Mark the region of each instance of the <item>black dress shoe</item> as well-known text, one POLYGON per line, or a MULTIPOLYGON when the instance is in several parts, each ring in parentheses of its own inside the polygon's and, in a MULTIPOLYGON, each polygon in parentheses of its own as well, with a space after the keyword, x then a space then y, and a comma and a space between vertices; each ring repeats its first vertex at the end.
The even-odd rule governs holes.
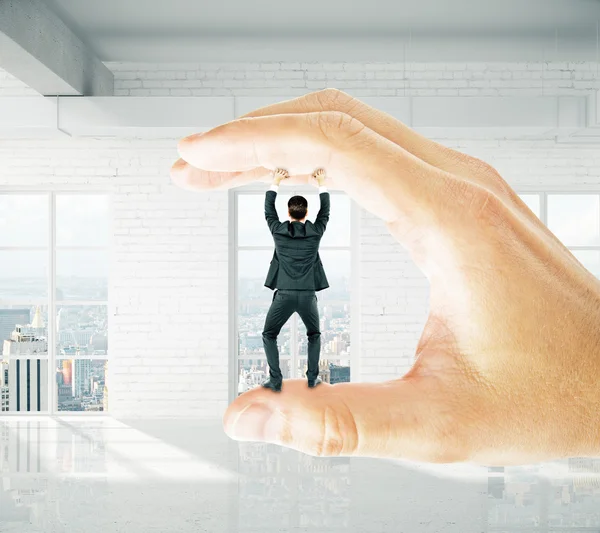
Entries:
POLYGON ((311 388, 315 387, 320 384, 322 383, 322 379, 319 377, 318 377, 314 380, 308 380, 308 387, 311 388))
POLYGON ((282 388, 282 381, 274 381, 271 379, 269 379, 263 383, 262 387, 271 389, 272 390, 276 392, 280 392, 282 388))

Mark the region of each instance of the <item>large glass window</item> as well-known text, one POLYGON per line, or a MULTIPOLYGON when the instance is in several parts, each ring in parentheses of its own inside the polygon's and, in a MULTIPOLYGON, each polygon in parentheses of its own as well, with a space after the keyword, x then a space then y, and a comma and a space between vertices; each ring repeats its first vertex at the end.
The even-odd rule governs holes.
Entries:
MULTIPOLYGON (((268 378, 269 371, 263 346, 262 334, 267 313, 273 299, 273 290, 263 286, 274 251, 274 242, 264 217, 264 191, 236 191, 234 196, 236 220, 235 232, 236 284, 236 342, 235 365, 237 372, 237 395, 257 386, 268 378)), ((320 245, 320 255, 331 288, 317 292, 321 331, 320 375, 324 381, 332 383, 350 380, 351 312, 351 220, 352 202, 345 194, 331 191, 330 195, 331 201, 331 214, 327 229, 320 245)), ((303 378, 306 372, 307 340, 306 328, 298 315, 294 314, 283 328, 278 338, 281 370, 285 378, 303 378)), ((276 206, 281 221, 287 220, 287 202, 292 195, 300 194, 308 200, 308 220, 314 221, 319 208, 319 194, 315 191, 293 190, 282 187, 277 195, 276 206)))
POLYGON ((600 248, 600 195, 584 194, 547 194, 547 223, 550 230, 568 247, 589 247, 600 248))
POLYGON ((586 268, 597 277, 600 278, 600 193, 529 193, 520 195, 523 200, 561 241, 582 264, 586 268))
POLYGON ((110 224, 108 195, 99 193, 1 193, 0 198, 0 384, 1 411, 5 413, 54 413, 60 411, 105 411, 107 407, 106 396, 106 372, 108 357, 108 253, 110 224))

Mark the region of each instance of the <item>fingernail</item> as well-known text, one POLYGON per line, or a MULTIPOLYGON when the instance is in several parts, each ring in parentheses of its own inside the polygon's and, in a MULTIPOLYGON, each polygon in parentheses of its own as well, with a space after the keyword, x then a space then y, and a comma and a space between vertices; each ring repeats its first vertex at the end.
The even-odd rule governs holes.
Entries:
POLYGON ((264 404, 254 403, 246 407, 239 415, 231 430, 231 437, 236 440, 259 441, 265 441, 268 437, 267 425, 273 413, 271 409, 264 404))

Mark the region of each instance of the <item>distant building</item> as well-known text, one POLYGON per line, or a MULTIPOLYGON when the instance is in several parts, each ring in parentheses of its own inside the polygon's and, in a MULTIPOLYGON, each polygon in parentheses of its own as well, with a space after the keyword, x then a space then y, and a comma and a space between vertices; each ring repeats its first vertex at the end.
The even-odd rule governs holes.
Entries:
POLYGON ((5 412, 9 411, 9 386, 8 388, 9 380, 9 367, 8 363, 0 362, 0 412, 5 412))
POLYGON ((248 334, 246 337, 246 348, 252 351, 259 350, 263 349, 263 342, 262 335, 254 334, 248 334))
POLYGON ((38 306, 32 323, 27 325, 16 324, 8 339, 4 340, 3 347, 3 354, 4 364, 8 366, 8 378, 3 371, 2 381, 7 381, 9 403, 8 408, 9 412, 32 411, 48 411, 48 359, 25 357, 28 356, 47 357, 48 345, 45 325, 41 316, 40 308, 38 306))
POLYGON ((596 473, 600 474, 600 458, 594 458, 581 457, 577 458, 568 458, 568 468, 570 472, 575 473, 596 473))
POLYGON ((97 354, 106 355, 108 350, 108 336, 107 331, 97 331, 90 337, 89 342, 89 346, 92 351, 92 354, 97 354))
POLYGON ((108 375, 108 361, 105 361, 104 366, 104 377, 105 375, 103 394, 103 411, 106 412, 108 411, 108 389, 106 383, 107 383, 108 375))
POLYGON ((332 384, 344 382, 350 382, 351 375, 350 374, 350 366, 341 366, 332 364, 329 366, 330 376, 330 383, 332 384))
POLYGON ((70 363, 66 365, 67 372, 63 371, 66 370, 60 366, 56 369, 57 395, 57 405, 60 406, 72 402, 73 398, 72 393, 71 377, 70 370, 70 365, 71 361, 63 361, 63 363, 70 363), (65 374, 67 377, 67 382, 65 382, 65 374))
POLYGON ((9 336, 3 343, 3 354, 5 361, 9 356, 32 355, 46 355, 48 346, 45 325, 41 316, 40 309, 38 305, 33 321, 26 325, 16 324, 9 336))
POLYGON ((58 367, 59 371, 62 375, 62 385, 72 388, 73 384, 73 360, 70 359, 58 360, 58 367))
MULTIPOLYGON (((319 376, 324 383, 330 383, 330 375, 329 362, 325 359, 321 359, 319 362, 319 376)), ((302 368, 301 377, 305 377, 308 369, 308 365, 306 361, 302 368)))
POLYGON ((89 316, 62 306, 58 311, 56 322, 58 343, 62 346, 72 346, 81 349, 91 349, 91 343, 92 337, 98 333, 98 328, 94 320, 89 316))
POLYGON ((9 412, 36 412, 48 410, 48 359, 13 359, 9 361, 9 412))
POLYGON ((89 345, 90 339, 96 330, 94 329, 84 329, 80 330, 72 328, 74 329, 70 329, 60 330, 57 335, 58 342, 62 345, 70 345, 82 348, 87 348, 89 345))
POLYGON ((0 346, 2 345, 3 341, 9 339, 11 334, 14 330, 16 325, 21 324, 29 324, 31 319, 30 314, 30 309, 0 309, 0 346))
POLYGON ((248 385, 246 381, 246 374, 243 370, 242 372, 239 376, 238 387, 238 394, 242 394, 248 390, 248 385))
POLYGON ((78 359, 73 361, 74 365, 72 393, 74 397, 79 398, 85 395, 90 395, 91 391, 90 387, 91 383, 90 379, 92 368, 92 361, 88 359, 78 359))

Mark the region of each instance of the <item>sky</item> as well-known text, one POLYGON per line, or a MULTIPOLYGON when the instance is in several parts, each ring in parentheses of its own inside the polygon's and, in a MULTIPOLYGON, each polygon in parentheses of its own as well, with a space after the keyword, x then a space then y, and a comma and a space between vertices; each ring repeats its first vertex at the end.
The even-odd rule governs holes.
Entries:
MULTIPOLYGON (((56 246, 108 246, 110 242, 109 230, 111 229, 109 195, 56 194, 56 246)), ((48 196, 44 194, 0 194, 0 247, 26 246, 33 247, 38 246, 47 247, 49 234, 49 213, 48 196)), ((108 276, 108 255, 105 250, 93 251, 75 251, 58 249, 57 254, 57 275, 62 276, 85 275, 91 277, 108 276)), ((46 277, 48 256, 47 251, 12 251, 0 250, 0 278, 28 276, 26 277, 46 277)))
MULTIPOLYGON (((110 216, 108 195, 57 194, 56 211, 57 246, 107 246, 109 242, 110 216)), ((46 246, 48 241, 49 208, 47 195, 30 195, 0 194, 0 246, 46 246)))

